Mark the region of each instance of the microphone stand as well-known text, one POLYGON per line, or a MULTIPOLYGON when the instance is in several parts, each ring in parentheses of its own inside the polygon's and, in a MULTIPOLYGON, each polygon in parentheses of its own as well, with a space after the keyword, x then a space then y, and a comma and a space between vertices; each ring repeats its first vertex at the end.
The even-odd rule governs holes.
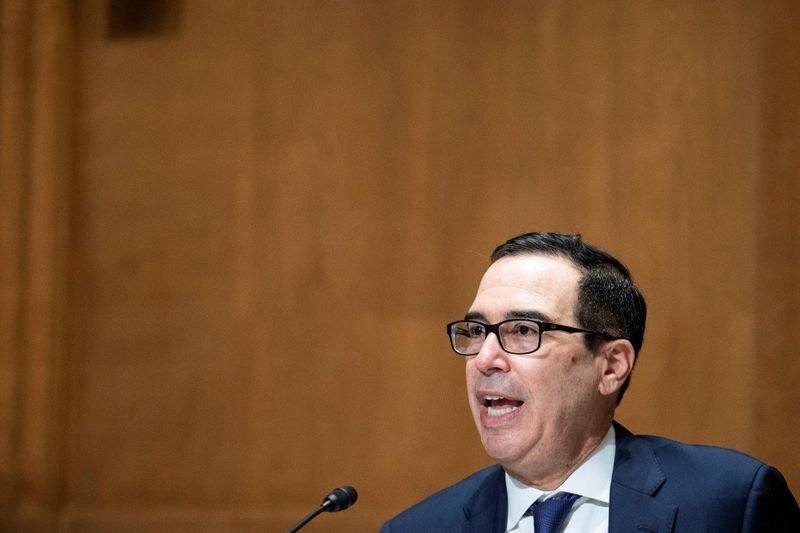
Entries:
POLYGON ((327 509, 324 503, 319 508, 312 512, 292 528, 288 533, 295 533, 299 530, 314 518, 321 513, 327 509))
POLYGON ((323 511, 336 512, 344 510, 354 504, 357 499, 357 491, 352 487, 348 486, 344 486, 335 489, 329 494, 325 498, 318 508, 312 512, 292 528, 288 533, 295 533, 323 511))

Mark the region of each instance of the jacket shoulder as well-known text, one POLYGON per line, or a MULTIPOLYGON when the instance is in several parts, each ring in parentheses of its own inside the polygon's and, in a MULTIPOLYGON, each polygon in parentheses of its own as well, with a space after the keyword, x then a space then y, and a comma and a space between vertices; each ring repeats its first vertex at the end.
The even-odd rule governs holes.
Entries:
POLYGON ((649 443, 658 462, 667 474, 674 473, 680 473, 683 478, 702 478, 710 482, 724 485, 732 483, 742 484, 744 489, 750 486, 758 470, 765 466, 763 462, 740 451, 715 446, 683 443, 663 437, 651 436, 638 436, 634 438, 642 439, 649 443))
POLYGON ((783 477, 776 469, 740 451, 713 446, 683 443, 662 437, 632 434, 623 431, 619 437, 615 469, 615 482, 649 495, 659 502, 674 506, 678 509, 676 531, 690 523, 699 531, 731 530, 748 531, 800 531, 800 514, 796 503, 783 477), (646 482, 640 482, 640 475, 647 471, 646 482), (770 529, 762 529, 762 524, 772 524, 770 529))
POLYGON ((502 468, 496 464, 476 472, 464 479, 435 493, 402 512, 385 523, 381 531, 386 533, 391 532, 403 532, 412 531, 419 532, 452 531, 455 524, 461 524, 467 517, 465 513, 465 507, 473 498, 478 491, 488 483, 504 483, 504 476, 502 468))

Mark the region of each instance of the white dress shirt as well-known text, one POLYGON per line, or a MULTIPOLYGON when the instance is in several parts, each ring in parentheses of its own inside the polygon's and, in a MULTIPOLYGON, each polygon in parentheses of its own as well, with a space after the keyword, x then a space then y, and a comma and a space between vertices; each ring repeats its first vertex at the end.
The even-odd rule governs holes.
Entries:
POLYGON ((507 532, 529 533, 534 531, 532 515, 526 513, 529 507, 536 501, 540 499, 544 500, 560 492, 569 492, 580 496, 573 506, 562 527, 563 533, 599 533, 608 532, 608 525, 610 490, 615 454, 615 432, 612 425, 594 452, 565 480, 561 486, 552 491, 543 491, 526 485, 505 474, 508 502, 507 532))

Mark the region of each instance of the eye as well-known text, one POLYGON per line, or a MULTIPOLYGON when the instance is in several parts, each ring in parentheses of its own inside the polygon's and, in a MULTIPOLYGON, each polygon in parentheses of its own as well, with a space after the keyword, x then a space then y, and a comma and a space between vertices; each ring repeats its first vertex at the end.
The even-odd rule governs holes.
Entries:
POLYGON ((515 322, 511 324, 511 333, 518 337, 534 337, 538 336, 539 330, 537 324, 532 322, 515 322))
POLYGON ((467 326, 467 335, 471 337, 481 337, 485 336, 485 329, 484 325, 477 323, 469 323, 467 326))

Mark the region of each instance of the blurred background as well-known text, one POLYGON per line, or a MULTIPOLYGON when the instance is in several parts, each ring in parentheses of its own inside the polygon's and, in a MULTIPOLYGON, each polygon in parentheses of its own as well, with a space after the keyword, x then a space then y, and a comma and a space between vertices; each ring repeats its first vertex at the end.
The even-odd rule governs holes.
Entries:
POLYGON ((800 3, 790 0, 415 1, 235 0, 0 0, 0 216, 0 532, 252 532, 288 530, 338 485, 353 484, 361 495, 353 510, 317 518, 306 531, 375 531, 391 515, 488 463, 467 410, 462 360, 450 352, 443 325, 466 312, 493 246, 524 230, 579 232, 629 265, 650 304, 645 346, 617 420, 636 432, 738 448, 780 468, 797 496, 800 489, 800 348, 800 3))

